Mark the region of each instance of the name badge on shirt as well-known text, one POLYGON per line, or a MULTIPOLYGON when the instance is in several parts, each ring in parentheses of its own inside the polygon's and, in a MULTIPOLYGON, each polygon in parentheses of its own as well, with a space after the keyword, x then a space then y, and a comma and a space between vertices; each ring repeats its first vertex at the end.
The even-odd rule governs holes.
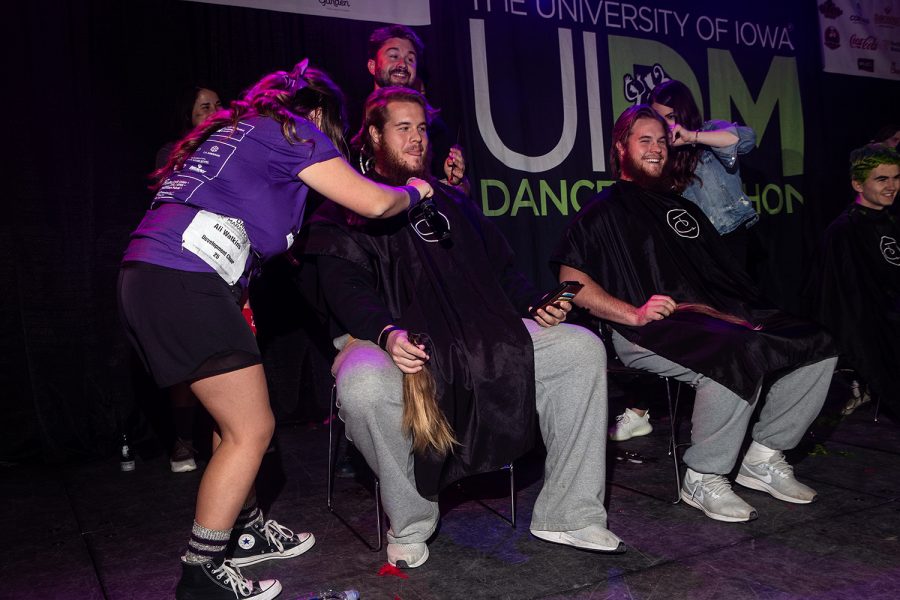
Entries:
POLYGON ((201 209, 183 233, 182 246, 197 256, 216 271, 229 285, 234 285, 243 274, 250 251, 250 245, 242 220, 223 216, 201 209))

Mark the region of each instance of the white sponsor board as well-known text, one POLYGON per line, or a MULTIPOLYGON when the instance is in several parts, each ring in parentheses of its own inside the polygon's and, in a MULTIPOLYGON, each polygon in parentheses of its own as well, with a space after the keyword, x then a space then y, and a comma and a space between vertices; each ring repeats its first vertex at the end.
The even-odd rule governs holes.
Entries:
POLYGON ((430 13, 429 0, 186 0, 197 2, 262 9, 283 12, 358 20, 411 25, 430 25, 430 13))
POLYGON ((820 28, 820 40, 823 57, 824 70, 828 72, 900 80, 900 0, 817 0, 820 28))

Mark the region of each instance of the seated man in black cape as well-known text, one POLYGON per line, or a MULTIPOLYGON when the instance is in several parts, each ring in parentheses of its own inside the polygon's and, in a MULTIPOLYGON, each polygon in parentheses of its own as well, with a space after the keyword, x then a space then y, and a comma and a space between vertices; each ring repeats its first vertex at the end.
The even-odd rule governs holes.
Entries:
POLYGON ((880 144, 871 144, 853 151, 850 156, 851 184, 856 193, 856 199, 827 229, 807 295, 811 302, 813 316, 831 331, 848 362, 867 384, 875 396, 887 402, 896 410, 900 398, 900 244, 900 222, 889 211, 900 188, 900 154, 893 148, 880 144))
MULTIPOLYGON (((405 216, 370 222, 327 202, 311 219, 303 238, 305 260, 314 259, 322 296, 344 333, 334 341, 340 352, 333 365, 341 414, 348 435, 380 479, 383 504, 391 523, 387 553, 390 564, 413 569, 429 558, 426 543, 438 524, 437 494, 442 488, 467 475, 498 470, 533 447, 538 422, 547 450, 543 487, 534 506, 530 532, 540 539, 608 553, 625 551, 622 542, 607 529, 604 505, 605 435, 607 418, 605 352, 598 337, 584 328, 561 323, 571 307, 567 302, 528 314, 541 295, 513 266, 513 252, 501 234, 468 198, 436 182, 433 202, 420 203, 405 216), (424 443, 409 424, 404 387, 425 371, 432 377, 437 410, 425 421, 446 423, 452 442, 443 445, 424 443)), ((428 162, 427 103, 420 93, 396 86, 376 90, 368 97, 360 140, 376 159, 369 176, 379 182, 404 184, 411 175, 425 176, 428 162)))
POLYGON ((757 511, 734 493, 726 476, 733 470, 757 399, 766 398, 736 479, 741 485, 763 491, 787 502, 808 503, 815 499, 815 491, 797 481, 782 452, 797 445, 825 401, 836 360, 831 339, 817 326, 765 305, 748 277, 729 252, 704 214, 692 203, 671 192, 664 176, 669 142, 665 123, 649 106, 637 105, 626 110, 615 123, 611 152, 612 174, 619 180, 587 203, 569 226, 553 258, 561 279, 581 281, 585 286, 574 302, 612 325, 612 343, 624 364, 687 382, 696 388, 691 445, 683 457, 688 466, 681 493, 683 500, 715 520, 736 522, 754 519, 757 511))

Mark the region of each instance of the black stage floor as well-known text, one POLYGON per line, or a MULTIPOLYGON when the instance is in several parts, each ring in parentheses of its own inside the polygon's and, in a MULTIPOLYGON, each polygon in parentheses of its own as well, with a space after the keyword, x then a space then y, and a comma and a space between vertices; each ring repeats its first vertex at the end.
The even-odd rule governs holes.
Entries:
MULTIPOLYGON (((404 578, 377 574, 386 561, 384 552, 371 552, 325 506, 328 427, 284 424, 277 431, 277 450, 265 458, 259 494, 268 514, 291 528, 313 531, 318 544, 301 557, 245 568, 248 575, 278 577, 285 587, 281 599, 293 600, 315 590, 356 588, 364 599, 551 598, 732 598, 900 598, 900 424, 885 413, 874 423, 872 403, 843 418, 839 411, 849 393, 846 382, 836 377, 827 407, 794 458, 799 477, 819 490, 819 501, 809 506, 791 505, 736 485, 741 495, 758 509, 759 519, 746 524, 722 524, 683 504, 673 505, 674 473, 667 451, 668 420, 662 387, 646 388, 656 429, 650 436, 609 446, 607 501, 610 528, 629 545, 626 555, 602 556, 540 541, 528 533, 531 506, 540 487, 541 457, 538 451, 516 463, 519 526, 515 530, 475 500, 480 498, 503 515, 509 512, 508 479, 504 472, 474 478, 442 494, 442 525, 430 545, 431 560, 404 578), (626 450, 637 454, 640 463, 617 459, 626 450)), ((3 543, 0 552, 0 599, 171 599, 180 569, 178 560, 189 531, 200 473, 171 474, 165 455, 139 459, 135 472, 121 473, 116 459, 62 467, 8 466, 2 468, 3 543)), ((376 531, 371 490, 356 479, 337 479, 337 503, 347 520, 372 540, 376 531)), ((611 414, 620 414, 625 402, 618 392, 611 403, 611 414)), ((680 439, 688 438, 689 419, 681 419, 680 439)))

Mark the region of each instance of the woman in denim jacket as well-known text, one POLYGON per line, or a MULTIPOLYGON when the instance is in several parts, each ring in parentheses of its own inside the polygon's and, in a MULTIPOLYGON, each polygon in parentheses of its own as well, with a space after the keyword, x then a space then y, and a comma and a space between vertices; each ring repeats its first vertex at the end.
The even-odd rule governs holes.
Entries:
MULTIPOLYGON (((756 136, 752 128, 717 120, 704 121, 689 89, 681 81, 669 80, 659 84, 652 90, 649 101, 653 109, 666 120, 670 128, 670 146, 674 149, 669 158, 669 171, 674 191, 698 205, 716 229, 740 265, 746 269, 750 236, 748 228, 758 221, 758 215, 743 191, 737 156, 746 154, 756 146, 756 136)), ((610 428, 609 436, 612 441, 623 441, 652 432, 648 410, 631 407, 625 410, 610 428)))
POLYGON ((670 80, 657 85, 651 93, 649 103, 670 125, 670 144, 675 150, 670 157, 671 174, 674 190, 699 206, 715 227, 742 266, 746 266, 749 235, 747 229, 758 221, 758 215, 743 191, 737 156, 746 154, 756 146, 756 135, 750 127, 714 120, 704 122, 689 89, 681 81, 670 80))

